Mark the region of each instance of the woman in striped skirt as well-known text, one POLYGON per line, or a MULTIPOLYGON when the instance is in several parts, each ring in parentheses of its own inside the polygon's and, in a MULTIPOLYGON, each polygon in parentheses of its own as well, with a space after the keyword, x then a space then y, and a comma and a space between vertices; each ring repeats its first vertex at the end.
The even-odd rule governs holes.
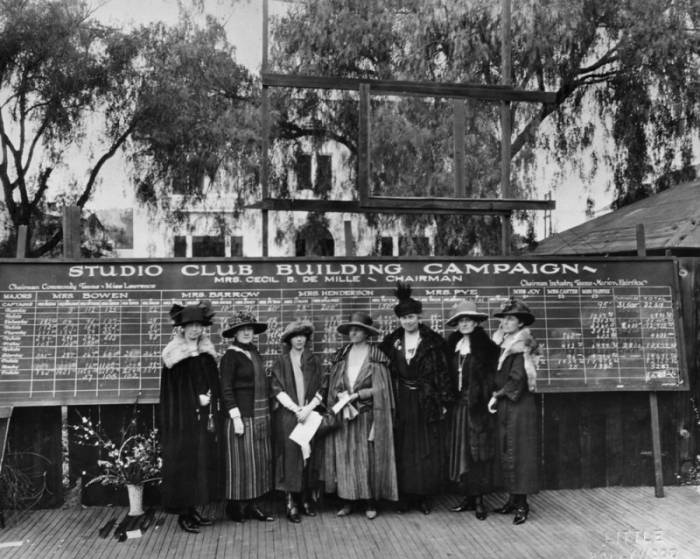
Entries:
POLYGON ((267 330, 267 325, 259 322, 250 314, 238 312, 228 322, 227 327, 222 333, 223 338, 233 338, 220 363, 220 375, 223 405, 229 416, 226 422, 226 496, 228 500, 226 514, 232 521, 243 522, 246 517, 268 522, 275 519, 261 509, 255 501, 272 489, 271 435, 268 380, 265 373, 261 357, 253 341, 253 337, 267 330))

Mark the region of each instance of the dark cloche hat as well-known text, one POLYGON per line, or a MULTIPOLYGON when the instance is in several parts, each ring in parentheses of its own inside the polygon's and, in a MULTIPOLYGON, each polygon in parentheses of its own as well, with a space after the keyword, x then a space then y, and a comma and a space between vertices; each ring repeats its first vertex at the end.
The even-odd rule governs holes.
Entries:
POLYGON ((360 311, 356 311, 351 314, 348 321, 340 324, 337 328, 338 332, 345 335, 349 334, 350 327, 354 326, 362 328, 371 336, 380 335, 382 332, 373 326, 373 322, 369 314, 360 311))
POLYGON ((224 329, 221 334, 223 338, 232 338, 237 330, 243 327, 252 327, 254 334, 259 334, 263 332, 267 329, 267 324, 258 322, 255 318, 252 313, 245 311, 236 311, 233 316, 229 318, 224 329))
POLYGON ((307 320, 297 320, 292 322, 286 327, 281 336, 281 341, 284 343, 288 343, 291 338, 300 335, 306 336, 308 341, 313 332, 313 324, 307 320))
POLYGON ((209 326, 215 313, 211 307, 211 302, 207 300, 203 300, 198 303, 185 305, 173 304, 169 312, 169 314, 175 326, 183 326, 190 323, 199 323, 205 326, 209 326))
POLYGON ((511 315, 517 317, 526 327, 535 321, 535 317, 527 306, 521 301, 512 297, 505 305, 500 312, 494 314, 494 317, 501 318, 511 315))
POLYGON ((398 304, 394 306, 394 312, 399 317, 405 316, 409 314, 420 314, 422 311, 422 303, 419 301, 411 297, 412 290, 410 285, 399 281, 394 292, 395 297, 399 300, 398 304))

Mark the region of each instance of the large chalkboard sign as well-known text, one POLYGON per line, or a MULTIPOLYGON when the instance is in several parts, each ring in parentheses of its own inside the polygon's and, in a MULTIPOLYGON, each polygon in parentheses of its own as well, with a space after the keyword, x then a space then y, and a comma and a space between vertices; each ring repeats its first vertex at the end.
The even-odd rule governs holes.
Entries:
MULTIPOLYGON (((664 258, 591 260, 533 259, 416 259, 222 260, 206 259, 63 261, 5 260, 0 263, 0 323, 2 330, 2 351, 0 355, 0 402, 17 406, 101 402, 157 402, 161 366, 160 353, 173 334, 167 312, 172 304, 210 298, 218 315, 210 333, 221 352, 226 345, 220 334, 222 324, 235 307, 249 309, 270 326, 257 342, 268 364, 279 351, 280 336, 285 324, 296 318, 309 318, 315 325, 313 349, 327 359, 345 341, 335 328, 355 309, 368 310, 385 333, 399 325, 392 309, 395 302, 392 292, 397 280, 408 281, 424 305, 424 322, 445 335, 444 323, 455 300, 465 298, 476 300, 478 307, 492 316, 512 296, 525 300, 537 318, 531 329, 543 348, 537 390, 544 392, 687 389, 687 373, 680 360, 675 261, 664 258)), ((498 319, 489 319, 484 325, 491 333, 498 325, 498 319)))

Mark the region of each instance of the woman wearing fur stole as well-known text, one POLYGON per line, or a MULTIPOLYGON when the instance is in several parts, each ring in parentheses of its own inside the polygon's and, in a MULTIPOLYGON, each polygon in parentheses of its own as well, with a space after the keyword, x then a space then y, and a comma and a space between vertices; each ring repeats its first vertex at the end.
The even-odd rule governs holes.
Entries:
POLYGON ((501 349, 495 381, 495 390, 489 402, 489 412, 497 413, 500 462, 504 487, 510 494, 508 501, 495 512, 503 514, 515 513, 513 524, 521 524, 526 521, 529 511, 526 495, 536 493, 539 488, 538 412, 534 393, 536 376, 537 344, 528 327, 536 320, 529 308, 519 300, 511 299, 495 317, 502 319, 500 327, 493 337, 501 349))
POLYGON ((465 498, 450 510, 456 513, 474 509, 477 520, 484 520, 488 516, 482 496, 493 491, 493 459, 495 454, 496 420, 488 411, 487 405, 495 387, 495 373, 500 350, 480 325, 489 315, 477 311, 475 303, 468 301, 460 301, 453 306, 450 317, 446 322, 446 327, 456 327, 456 331, 449 336, 447 342, 447 354, 450 365, 450 374, 456 401, 452 414, 449 441, 449 479, 458 484, 464 492, 465 498))
POLYGON ((160 387, 160 421, 163 462, 162 477, 162 497, 164 509, 179 513, 178 524, 184 531, 198 533, 198 527, 212 524, 210 519, 203 517, 195 507, 208 504, 216 492, 218 478, 216 474, 219 463, 215 445, 206 428, 220 395, 215 347, 204 332, 204 327, 210 325, 214 314, 208 301, 197 304, 172 306, 170 314, 175 326, 174 337, 162 352, 163 364, 160 387))
POLYGON ((444 450, 446 406, 450 397, 448 368, 445 357, 443 337, 421 322, 422 303, 411 297, 411 288, 408 284, 398 283, 395 293, 399 303, 393 307, 401 326, 385 337, 379 348, 389 357, 396 401, 395 440, 396 460, 400 499, 397 511, 402 512, 413 506, 427 515, 431 512, 429 498, 441 492, 444 478, 445 454, 444 450))

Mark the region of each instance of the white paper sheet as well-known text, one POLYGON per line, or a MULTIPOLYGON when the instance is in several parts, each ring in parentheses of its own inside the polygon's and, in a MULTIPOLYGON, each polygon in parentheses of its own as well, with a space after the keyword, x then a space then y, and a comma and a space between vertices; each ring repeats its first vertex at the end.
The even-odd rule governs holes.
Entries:
POLYGON ((298 423, 289 436, 290 440, 300 445, 304 461, 310 456, 310 442, 321 424, 322 418, 321 414, 315 411, 312 411, 303 423, 298 423))

